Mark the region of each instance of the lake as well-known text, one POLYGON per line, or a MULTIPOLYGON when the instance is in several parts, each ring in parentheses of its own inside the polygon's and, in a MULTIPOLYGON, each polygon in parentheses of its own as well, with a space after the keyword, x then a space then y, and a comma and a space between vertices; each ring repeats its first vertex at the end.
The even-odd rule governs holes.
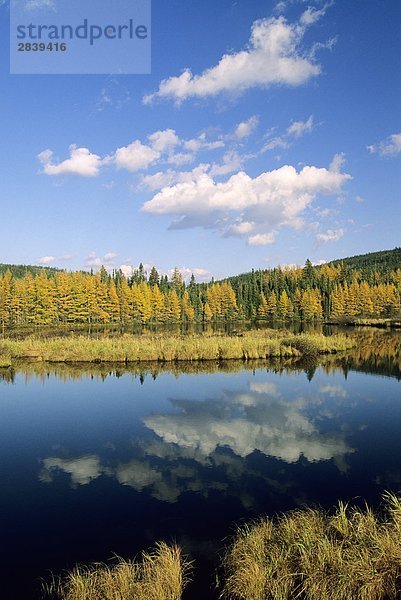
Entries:
POLYGON ((183 365, 170 369, 147 365, 126 370, 98 365, 82 366, 23 364, 15 371, 0 369, 0 471, 2 600, 40 598, 40 578, 73 567, 76 563, 106 560, 115 553, 129 558, 160 540, 176 540, 198 565, 197 576, 186 598, 212 598, 218 556, 239 523, 263 514, 272 514, 310 503, 330 507, 340 499, 378 504, 384 490, 401 491, 401 333, 369 330, 356 331, 358 345, 351 354, 330 356, 317 363, 287 362, 228 363, 224 365, 183 365))

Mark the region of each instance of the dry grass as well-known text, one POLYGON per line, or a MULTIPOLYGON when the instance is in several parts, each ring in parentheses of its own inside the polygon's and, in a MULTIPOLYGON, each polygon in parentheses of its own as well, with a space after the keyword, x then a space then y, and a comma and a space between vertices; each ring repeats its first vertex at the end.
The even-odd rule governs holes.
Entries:
MULTIPOLYGON (((287 513, 273 520, 264 518, 240 528, 226 554, 223 562, 224 572, 221 597, 231 600, 394 600, 401 597, 401 499, 392 494, 385 494, 384 511, 376 515, 367 506, 363 509, 347 506, 340 502, 334 513, 327 513, 322 510, 308 508, 287 513)), ((153 553, 143 553, 138 563, 117 558, 112 565, 96 564, 86 567, 78 567, 44 588, 45 594, 56 600, 180 600, 189 578, 191 566, 182 556, 178 547, 159 543, 153 553)))
POLYGON ((354 345, 352 339, 341 334, 328 337, 321 334, 304 334, 292 335, 287 332, 266 330, 246 332, 240 336, 224 335, 170 335, 166 334, 140 335, 125 334, 117 337, 91 337, 80 335, 65 337, 41 338, 32 336, 21 339, 0 338, 0 356, 9 356, 13 360, 26 359, 50 362, 107 362, 122 363, 152 361, 166 362, 181 361, 224 360, 236 359, 249 360, 279 357, 305 356, 312 357, 325 353, 331 353, 348 349, 354 345))
POLYGON ((292 600, 296 599, 313 600, 390 600, 401 597, 401 500, 389 493, 386 497, 386 517, 380 521, 367 506, 364 510, 349 507, 340 503, 334 514, 330 515, 320 510, 306 509, 285 514, 275 520, 263 519, 240 529, 226 555, 224 563, 226 576, 221 597, 233 600, 292 600))
POLYGON ((184 589, 188 581, 190 565, 182 556, 180 549, 176 546, 169 546, 161 541, 152 553, 143 553, 139 562, 127 561, 118 557, 112 565, 98 564, 77 567, 60 579, 44 586, 45 595, 54 599, 67 600, 180 600, 184 589))

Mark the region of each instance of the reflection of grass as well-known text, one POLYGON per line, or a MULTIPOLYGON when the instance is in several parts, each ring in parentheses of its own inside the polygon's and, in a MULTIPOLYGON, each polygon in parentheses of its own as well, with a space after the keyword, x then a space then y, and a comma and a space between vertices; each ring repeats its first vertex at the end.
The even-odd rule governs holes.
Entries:
POLYGON ((401 329, 401 322, 400 318, 373 318, 347 317, 342 317, 330 319, 330 324, 346 325, 359 326, 366 326, 382 328, 390 328, 401 329))
POLYGON ((11 358, 9 356, 0 354, 0 368, 7 368, 11 366, 12 364, 11 358))
POLYGON ((113 565, 97 564, 87 567, 77 567, 63 578, 45 586, 45 592, 51 597, 64 600, 179 600, 182 596, 183 591, 188 580, 189 564, 182 558, 180 550, 175 546, 170 547, 163 543, 159 543, 153 553, 143 553, 141 562, 126 561, 119 558, 113 565))
POLYGON ((182 361, 223 360, 240 359, 244 361, 274 357, 309 356, 345 350, 353 346, 352 339, 341 334, 328 337, 321 334, 311 333, 294 335, 273 330, 246 332, 240 335, 161 335, 131 335, 127 334, 116 337, 103 337, 97 338, 81 336, 42 338, 33 336, 22 339, 0 339, 0 355, 9 355, 14 360, 20 358, 50 362, 110 362, 121 363, 151 361, 167 362, 182 361))
POLYGON ((392 495, 387 495, 387 519, 380 521, 369 508, 362 510, 345 506, 340 503, 335 513, 329 515, 320 510, 306 509, 285 514, 275 520, 263 519, 240 529, 225 557, 226 576, 222 596, 226 598, 246 600, 289 600, 295 598, 307 600, 373 600, 398 598, 400 593, 401 561, 401 500, 392 495))

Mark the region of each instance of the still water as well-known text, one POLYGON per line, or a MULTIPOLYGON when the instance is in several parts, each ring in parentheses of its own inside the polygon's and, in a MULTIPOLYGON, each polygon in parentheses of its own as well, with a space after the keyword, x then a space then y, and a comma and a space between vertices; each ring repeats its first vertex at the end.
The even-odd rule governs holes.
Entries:
POLYGON ((339 498, 378 504, 383 490, 401 491, 401 407, 400 334, 369 332, 359 334, 358 347, 351 355, 329 357, 319 364, 257 363, 246 368, 240 363, 219 366, 182 366, 174 372, 153 367, 118 371, 101 367, 47 367, 37 364, 23 365, 15 372, 0 370, 0 508, 1 600, 39 599, 40 578, 73 567, 75 563, 107 560, 114 553, 130 558, 162 539, 177 541, 199 566, 198 577, 186 597, 191 598, 214 598, 213 585, 219 553, 239 522, 263 514, 271 514, 306 504, 334 505, 339 498))

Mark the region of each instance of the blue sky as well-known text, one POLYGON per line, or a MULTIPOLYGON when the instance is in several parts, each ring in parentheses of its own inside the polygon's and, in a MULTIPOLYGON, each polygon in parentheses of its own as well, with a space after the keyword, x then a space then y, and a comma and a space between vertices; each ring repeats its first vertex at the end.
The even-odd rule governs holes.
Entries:
POLYGON ((123 266, 127 273, 141 261, 166 273, 176 265, 186 274, 195 273, 198 281, 281 264, 303 264, 307 257, 317 262, 400 245, 401 135, 401 3, 397 0, 310 1, 286 0, 277 3, 266 0, 152 0, 152 73, 148 75, 9 75, 9 6, 0 1, 0 103, 1 207, 0 262, 43 264, 69 269, 123 266))

